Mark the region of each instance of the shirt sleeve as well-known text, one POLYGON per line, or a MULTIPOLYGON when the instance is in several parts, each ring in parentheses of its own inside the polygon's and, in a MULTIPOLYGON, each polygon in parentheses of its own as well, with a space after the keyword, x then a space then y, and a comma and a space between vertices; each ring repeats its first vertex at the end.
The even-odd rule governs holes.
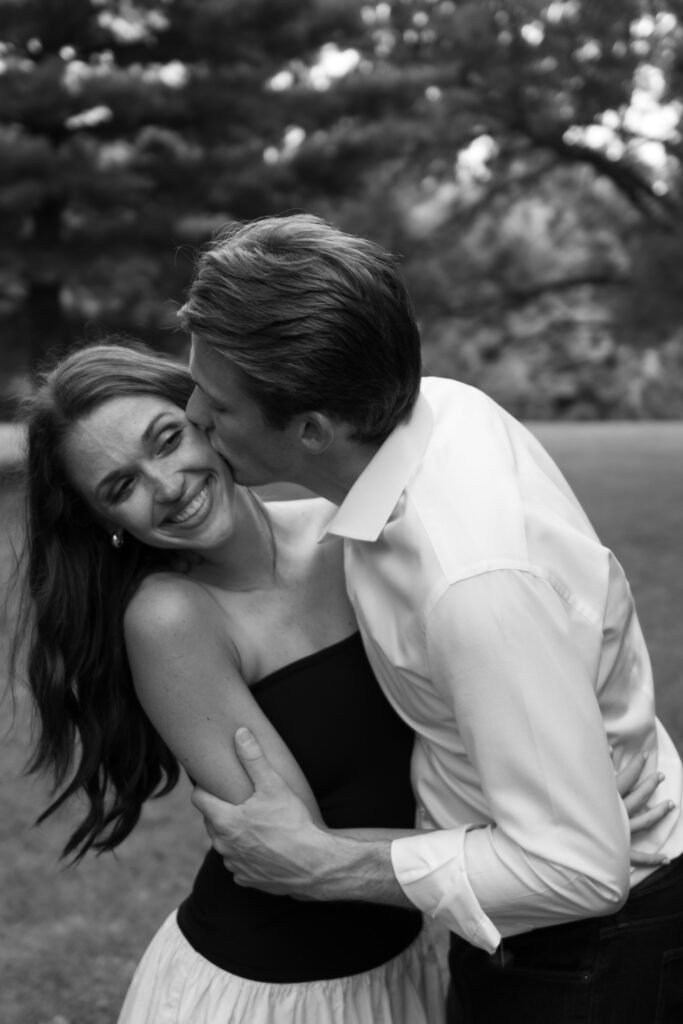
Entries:
POLYGON ((431 680, 454 715, 468 757, 480 781, 486 825, 474 824, 394 841, 391 860, 400 885, 414 904, 472 943, 493 952, 501 936, 614 911, 627 896, 629 873, 629 832, 626 812, 618 793, 595 689, 601 646, 600 625, 592 622, 548 581, 529 572, 505 569, 484 573, 451 586, 429 614, 426 627, 431 680))

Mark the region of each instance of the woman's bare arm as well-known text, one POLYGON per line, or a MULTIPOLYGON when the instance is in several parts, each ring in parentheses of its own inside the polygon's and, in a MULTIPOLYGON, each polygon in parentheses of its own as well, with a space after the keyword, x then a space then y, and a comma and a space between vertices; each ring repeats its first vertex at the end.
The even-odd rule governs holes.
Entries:
POLYGON ((203 587, 188 579, 162 575, 147 578, 128 606, 124 620, 126 645, 137 695, 149 719, 193 781, 207 791, 231 803, 241 803, 253 793, 253 786, 236 755, 233 738, 238 725, 247 725, 267 753, 268 758, 318 822, 321 817, 313 793, 288 748, 259 707, 239 671, 239 659, 218 606, 203 587))

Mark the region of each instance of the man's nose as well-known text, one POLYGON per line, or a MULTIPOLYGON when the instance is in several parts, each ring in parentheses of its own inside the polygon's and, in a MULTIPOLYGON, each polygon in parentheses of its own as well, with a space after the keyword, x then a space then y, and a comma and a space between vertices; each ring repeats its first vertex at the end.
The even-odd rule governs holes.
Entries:
POLYGON ((208 430, 212 424, 212 419, 208 412, 206 404, 198 388, 196 386, 191 394, 186 406, 186 414, 189 420, 202 430, 208 430))

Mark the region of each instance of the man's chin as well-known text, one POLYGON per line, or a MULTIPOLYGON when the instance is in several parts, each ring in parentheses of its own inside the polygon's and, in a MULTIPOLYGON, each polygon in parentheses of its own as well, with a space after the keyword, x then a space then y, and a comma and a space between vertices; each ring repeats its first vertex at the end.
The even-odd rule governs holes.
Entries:
POLYGON ((242 481, 238 479, 238 474, 232 461, 219 449, 215 445, 211 445, 222 461, 228 468, 232 477, 237 483, 241 483, 242 481))
POLYGON ((258 487, 271 484, 273 482, 269 479, 264 479, 262 475, 239 467, 234 464, 224 453, 214 445, 214 449, 228 469, 235 483, 241 486, 258 487))
POLYGON ((235 483, 243 487, 252 487, 261 485, 264 481, 252 474, 237 467, 224 456, 222 456, 223 460, 227 465, 231 473, 235 483))

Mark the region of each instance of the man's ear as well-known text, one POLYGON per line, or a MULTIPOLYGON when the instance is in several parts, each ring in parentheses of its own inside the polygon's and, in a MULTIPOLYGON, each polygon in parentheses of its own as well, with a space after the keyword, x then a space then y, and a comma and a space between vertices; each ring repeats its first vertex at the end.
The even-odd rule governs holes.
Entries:
POLYGON ((320 412, 312 412, 302 415, 300 425, 300 441, 310 454, 315 455, 321 454, 330 448, 336 437, 337 428, 333 420, 325 414, 320 412))

